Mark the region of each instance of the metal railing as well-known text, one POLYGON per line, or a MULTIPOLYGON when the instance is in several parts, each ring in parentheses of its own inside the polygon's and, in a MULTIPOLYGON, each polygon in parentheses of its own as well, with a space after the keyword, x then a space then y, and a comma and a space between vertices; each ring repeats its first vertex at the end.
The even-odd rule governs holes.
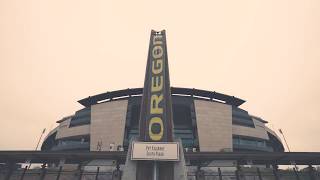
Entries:
MULTIPOLYGON (((316 180, 320 179, 320 174, 315 166, 320 164, 320 153, 309 153, 305 152, 293 153, 226 153, 201 152, 186 152, 185 157, 187 165, 186 167, 188 174, 188 180, 316 180), (227 167, 212 163, 217 162, 233 162, 234 164, 227 167), (279 165, 291 166, 291 168, 279 168, 279 165), (300 170, 295 168, 300 166, 300 170)), ((82 180, 120 180, 124 167, 127 152, 121 152, 117 151, 109 152, 52 152, 30 151, 0 151, 0 180, 65 180, 69 179, 82 180), (30 162, 33 163, 33 167, 24 166, 30 162), (91 162, 99 159, 99 163, 94 164, 93 166, 91 162), (106 161, 107 165, 102 163, 106 161), (35 168, 35 162, 38 165, 35 168)))
MULTIPOLYGON (((311 167, 308 167, 304 170, 300 171, 288 170, 282 170, 280 169, 276 171, 272 169, 259 168, 255 167, 237 170, 225 170, 219 167, 216 171, 201 170, 193 172, 188 172, 188 180, 316 180, 320 179, 320 173, 314 169, 308 169, 311 167)), ((50 168, 44 167, 37 169, 28 169, 27 166, 23 168, 18 168, 12 171, 9 176, 7 168, 6 170, 2 169, 0 173, 0 180, 32 180, 36 179, 41 180, 64 180, 68 179, 83 180, 121 180, 122 169, 117 170, 115 167, 112 171, 101 170, 102 166, 96 167, 96 170, 86 170, 82 168, 70 170, 71 169, 64 169, 62 165, 58 168, 50 168)))

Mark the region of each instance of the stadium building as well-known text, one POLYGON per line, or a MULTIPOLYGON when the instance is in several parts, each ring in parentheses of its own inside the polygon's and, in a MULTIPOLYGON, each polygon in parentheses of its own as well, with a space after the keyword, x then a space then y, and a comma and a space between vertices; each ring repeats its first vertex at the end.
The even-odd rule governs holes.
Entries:
POLYGON ((103 180, 205 180, 209 179, 252 180, 268 180, 307 179, 314 180, 319 179, 320 175, 312 166, 320 164, 320 152, 284 152, 284 147, 276 133, 266 126, 268 122, 257 116, 252 115, 240 107, 245 101, 239 98, 213 91, 185 88, 170 87, 165 30, 156 32, 152 30, 151 34, 144 88, 124 89, 91 96, 78 101, 84 107, 71 115, 57 121, 58 126, 49 132, 43 143, 40 151, 0 151, 0 178, 5 180, 54 179, 103 180), (292 170, 280 170, 278 165, 292 165, 292 170), (40 168, 30 168, 33 162, 42 164, 40 168), (297 165, 308 165, 308 167, 298 171, 297 165), (27 163, 23 170, 18 163, 27 163))
MULTIPOLYGON (((171 87, 174 128, 174 138, 181 138, 183 145, 185 151, 216 152, 241 152, 245 151, 254 152, 283 152, 284 148, 277 134, 266 126, 268 122, 256 116, 250 114, 245 110, 239 107, 246 101, 235 97, 216 92, 196 89, 171 87)), ((80 151, 127 151, 131 137, 137 137, 139 133, 139 119, 142 94, 142 88, 134 88, 108 92, 88 97, 78 101, 84 107, 76 112, 72 115, 57 121, 58 126, 49 133, 42 144, 41 151, 80 151)))

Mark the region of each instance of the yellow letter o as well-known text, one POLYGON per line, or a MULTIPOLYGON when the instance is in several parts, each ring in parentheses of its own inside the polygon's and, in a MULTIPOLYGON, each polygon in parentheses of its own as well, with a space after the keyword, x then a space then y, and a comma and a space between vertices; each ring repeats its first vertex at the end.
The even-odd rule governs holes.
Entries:
POLYGON ((161 118, 157 117, 153 117, 153 119, 152 117, 149 123, 149 135, 150 139, 154 141, 158 141, 161 140, 161 139, 163 135, 163 122, 161 118), (155 126, 159 126, 159 128, 160 128, 158 132, 154 132, 154 128, 158 128, 155 126))

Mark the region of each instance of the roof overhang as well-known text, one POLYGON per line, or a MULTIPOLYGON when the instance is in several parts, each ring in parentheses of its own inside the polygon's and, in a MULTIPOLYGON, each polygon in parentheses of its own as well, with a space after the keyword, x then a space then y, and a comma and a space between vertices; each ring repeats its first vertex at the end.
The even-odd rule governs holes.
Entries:
MULTIPOLYGON (((221 101, 227 104, 238 107, 239 106, 245 102, 245 100, 232 96, 231 96, 213 91, 201 90, 199 89, 189 88, 171 87, 171 94, 174 95, 183 95, 194 96, 198 98, 201 98, 221 101)), ((132 89, 125 89, 114 91, 104 93, 92 96, 82 99, 78 101, 82 106, 88 107, 92 105, 97 104, 101 102, 110 101, 116 99, 142 95, 143 88, 134 88, 132 89)))

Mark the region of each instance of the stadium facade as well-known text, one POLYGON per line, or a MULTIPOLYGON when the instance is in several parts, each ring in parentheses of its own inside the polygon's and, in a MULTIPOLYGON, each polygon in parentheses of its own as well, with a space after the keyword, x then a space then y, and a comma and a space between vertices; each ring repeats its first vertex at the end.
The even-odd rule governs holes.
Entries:
POLYGON ((49 179, 76 179, 145 180, 203 180, 207 179, 266 180, 307 179, 314 180, 319 179, 320 175, 312 166, 320 164, 320 152, 285 152, 279 136, 265 125, 269 122, 250 114, 240 107, 245 101, 236 97, 216 92, 197 89, 170 87, 168 63, 165 31, 151 31, 151 35, 144 88, 124 89, 91 96, 78 101, 84 107, 71 115, 57 121, 58 126, 49 133, 42 144, 41 151, 0 151, 0 179, 8 180, 49 179), (278 165, 286 165, 295 166, 290 170, 280 170, 278 165), (41 163, 41 169, 35 168, 30 168, 32 163, 41 163), (296 165, 308 165, 308 167, 299 171, 296 165), (29 163, 22 169, 19 163, 29 163))
MULTIPOLYGON (((283 152, 284 148, 279 137, 270 129, 265 125, 269 122, 253 115, 238 107, 246 101, 235 97, 216 92, 196 89, 171 87, 174 128, 174 138, 181 138, 183 145, 185 151, 210 152, 283 152)), ((57 121, 58 126, 49 133, 42 144, 41 151, 113 151, 122 150, 127 151, 131 137, 137 137, 139 133, 139 118, 142 95, 142 88, 134 88, 108 92, 88 97, 78 101, 84 107, 73 114, 57 121)))

